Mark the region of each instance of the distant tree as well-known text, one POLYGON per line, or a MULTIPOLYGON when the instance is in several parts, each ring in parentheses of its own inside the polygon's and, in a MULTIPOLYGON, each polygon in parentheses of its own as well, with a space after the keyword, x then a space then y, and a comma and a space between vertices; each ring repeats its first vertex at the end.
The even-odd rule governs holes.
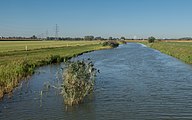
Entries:
POLYGON ((125 37, 122 37, 119 39, 124 40, 125 40, 125 37))
POLYGON ((152 36, 148 38, 148 42, 150 43, 154 43, 156 39, 156 38, 152 36))
POLYGON ((104 38, 100 37, 95 37, 95 40, 102 40, 104 38))
POLYGON ((36 39, 38 38, 34 35, 30 38, 32 39, 36 39))
POLYGON ((109 40, 113 40, 113 38, 111 37, 109 37, 109 40))
POLYGON ((94 40, 94 36, 86 36, 85 35, 84 40, 94 40))

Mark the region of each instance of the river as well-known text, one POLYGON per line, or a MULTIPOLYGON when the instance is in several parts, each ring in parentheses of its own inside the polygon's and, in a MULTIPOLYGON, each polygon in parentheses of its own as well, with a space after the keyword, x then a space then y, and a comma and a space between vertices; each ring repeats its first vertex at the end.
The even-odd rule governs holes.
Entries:
POLYGON ((112 120, 110 119, 119 120, 123 119, 130 120, 150 120, 148 119, 159 120, 166 119, 183 120, 192 119, 192 66, 184 63, 177 59, 159 52, 159 51, 149 48, 141 44, 129 43, 126 45, 120 45, 120 47, 113 49, 96 51, 84 54, 74 59, 84 59, 91 58, 96 67, 101 72, 97 74, 94 94, 86 99, 84 103, 73 107, 68 107, 64 105, 64 101, 59 89, 60 85, 62 82, 62 72, 65 68, 63 63, 59 64, 44 66, 37 69, 34 75, 33 75, 27 80, 23 81, 19 87, 15 89, 11 97, 7 96, 0 102, 0 120, 35 120, 37 119, 50 120, 112 120))

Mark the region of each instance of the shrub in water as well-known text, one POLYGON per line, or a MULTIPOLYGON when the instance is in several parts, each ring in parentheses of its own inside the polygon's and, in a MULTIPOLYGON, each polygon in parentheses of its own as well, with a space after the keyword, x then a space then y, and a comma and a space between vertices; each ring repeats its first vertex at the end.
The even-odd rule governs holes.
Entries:
POLYGON ((64 100, 65 104, 72 106, 73 105, 78 104, 82 102, 85 96, 86 96, 93 91, 94 83, 94 79, 96 74, 96 70, 94 67, 93 63, 89 61, 90 62, 80 61, 74 61, 76 62, 71 62, 67 63, 67 67, 63 74, 64 80, 63 88, 63 92, 64 100))

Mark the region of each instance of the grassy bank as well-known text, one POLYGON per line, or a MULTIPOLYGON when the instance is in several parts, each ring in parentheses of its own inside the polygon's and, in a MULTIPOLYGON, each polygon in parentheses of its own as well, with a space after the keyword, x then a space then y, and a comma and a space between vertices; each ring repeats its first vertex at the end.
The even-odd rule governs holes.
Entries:
POLYGON ((161 51, 161 52, 177 58, 189 64, 192 64, 192 42, 184 42, 178 41, 180 42, 156 42, 152 44, 144 43, 145 44, 150 47, 158 50, 161 51))
MULTIPOLYGON (((81 41, 77 41, 77 43, 73 42, 73 43, 74 44, 69 46, 70 43, 65 43, 69 45, 67 46, 63 46, 59 44, 59 46, 55 45, 50 46, 43 48, 36 47, 36 45, 32 45, 34 49, 28 50, 29 51, 17 49, 17 47, 13 48, 10 52, 8 49, 12 47, 14 43, 9 43, 11 44, 7 46, 7 50, 3 51, 0 52, 0 98, 2 98, 5 93, 8 93, 12 91, 14 87, 16 87, 22 78, 23 78, 34 73, 34 69, 39 66, 59 62, 61 62, 65 60, 83 53, 95 50, 97 50, 109 48, 108 46, 104 47, 100 43, 100 41, 94 42, 81 41), (82 42, 81 44, 78 42, 82 42)), ((54 41, 57 42, 59 41, 54 41)))

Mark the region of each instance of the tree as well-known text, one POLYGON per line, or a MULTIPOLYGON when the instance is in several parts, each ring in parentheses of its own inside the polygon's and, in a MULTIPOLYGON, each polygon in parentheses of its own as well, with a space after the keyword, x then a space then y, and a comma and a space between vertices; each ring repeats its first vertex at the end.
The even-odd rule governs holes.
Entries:
POLYGON ((113 38, 111 37, 109 37, 109 40, 113 40, 113 38))
POLYGON ((95 40, 102 40, 104 38, 100 37, 95 37, 95 40))
POLYGON ((34 35, 30 38, 32 39, 36 39, 38 38, 34 35))
POLYGON ((148 42, 150 43, 154 43, 156 39, 156 38, 152 36, 148 38, 148 42))
POLYGON ((119 39, 124 40, 125 40, 125 37, 122 37, 119 39))
POLYGON ((84 40, 94 40, 94 36, 86 36, 85 35, 84 40))

